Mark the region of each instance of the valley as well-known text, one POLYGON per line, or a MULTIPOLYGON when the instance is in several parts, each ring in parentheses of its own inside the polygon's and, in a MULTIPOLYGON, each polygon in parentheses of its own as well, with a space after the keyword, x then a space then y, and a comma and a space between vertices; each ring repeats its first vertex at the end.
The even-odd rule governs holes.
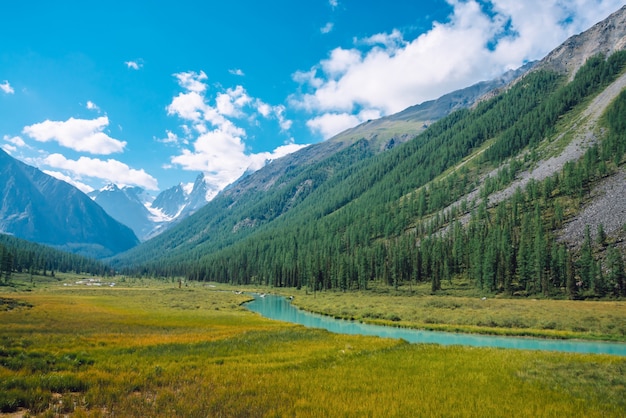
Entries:
MULTIPOLYGON (((0 311, 1 350, 0 355, 0 412, 7 414, 66 415, 80 417, 113 416, 273 416, 358 416, 364 414, 392 416, 422 415, 493 416, 536 416, 538 412, 550 415, 619 416, 623 415, 626 360, 622 357, 452 346, 414 345, 391 339, 341 335, 261 318, 240 305, 250 298, 220 284, 187 283, 181 288, 173 281, 116 278, 116 287, 63 286, 78 279, 72 275, 54 278, 39 278, 19 285, 20 292, 0 291, 4 308, 7 300, 19 301, 0 311)), ((441 297, 426 300, 423 306, 440 311, 463 299, 441 297)), ((354 302, 380 305, 368 309, 385 311, 385 301, 373 296, 346 299, 347 306, 354 302)), ((334 305, 345 294, 318 294, 316 299, 334 305)), ((391 295, 397 308, 414 299, 391 295)), ((623 303, 612 315, 626 315, 623 303)), ((588 314, 602 317, 606 314, 590 308, 588 314)))
MULTIPOLYGON (((401 329, 562 341, 626 345, 626 12, 626 6, 563 44, 544 57, 497 77, 359 125, 279 158, 260 160, 230 185, 218 188, 207 179, 219 172, 206 169, 191 183, 179 183, 153 197, 141 187, 113 183, 88 194, 0 149, 0 417, 183 417, 236 416, 269 417, 454 416, 525 417, 548 416, 622 417, 626 410, 626 356, 420 343, 361 335, 345 335, 264 318, 244 307, 252 292, 287 297, 296 308, 331 318, 401 329)), ((204 101, 206 73, 175 73, 181 87, 188 86, 166 110, 196 124, 181 126, 185 139, 167 130, 167 139, 152 139, 193 159, 190 149, 211 153, 210 145, 191 144, 191 132, 218 136, 201 117, 208 117, 235 136, 244 133, 230 121, 244 116, 243 107, 254 105, 261 116, 284 128, 284 109, 250 98, 242 88, 221 96, 215 110, 204 101), (173 105, 194 99, 185 112, 173 105)), ((13 151, 23 142, 5 136, 13 151)), ((160 168, 171 171, 175 157, 160 168)), ((235 149, 246 149, 238 136, 235 149)), ((241 69, 228 75, 243 77, 241 69)))

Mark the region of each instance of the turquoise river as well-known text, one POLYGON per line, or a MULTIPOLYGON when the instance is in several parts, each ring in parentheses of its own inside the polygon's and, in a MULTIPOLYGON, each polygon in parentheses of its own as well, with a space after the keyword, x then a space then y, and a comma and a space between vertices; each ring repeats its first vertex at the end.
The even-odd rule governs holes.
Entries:
POLYGON ((262 295, 254 294, 255 299, 245 305, 250 310, 270 319, 300 324, 307 327, 325 329, 333 333, 348 334, 355 334, 387 338, 402 339, 412 343, 425 343, 447 345, 460 345, 482 347, 496 347, 513 349, 558 351, 565 352, 604 354, 626 356, 626 343, 593 342, 589 341, 490 336, 483 335, 427 331, 367 324, 355 321, 342 320, 311 313, 298 309, 283 297, 274 295, 262 295))

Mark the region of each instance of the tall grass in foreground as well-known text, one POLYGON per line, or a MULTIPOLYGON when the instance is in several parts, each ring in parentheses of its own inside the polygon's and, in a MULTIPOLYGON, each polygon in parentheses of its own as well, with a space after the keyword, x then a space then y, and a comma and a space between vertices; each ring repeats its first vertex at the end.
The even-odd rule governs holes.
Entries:
POLYGON ((27 303, 0 313, 0 407, 4 413, 19 410, 28 415, 94 417, 104 416, 167 417, 256 416, 342 417, 387 416, 623 416, 626 411, 626 359, 608 356, 565 354, 497 349, 411 345, 398 340, 339 335, 266 320, 238 306, 246 297, 203 287, 182 288, 154 285, 142 288, 89 289, 83 288, 50 288, 37 292, 0 295, 27 303))

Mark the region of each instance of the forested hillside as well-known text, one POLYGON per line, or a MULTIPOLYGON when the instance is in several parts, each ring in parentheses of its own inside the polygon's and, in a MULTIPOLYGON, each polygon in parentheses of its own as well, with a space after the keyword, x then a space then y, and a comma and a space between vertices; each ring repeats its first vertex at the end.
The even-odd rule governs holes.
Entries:
POLYGON ((0 283, 9 283, 13 273, 26 273, 42 275, 53 275, 57 272, 69 272, 104 275, 111 272, 110 268, 101 262, 78 255, 64 252, 42 245, 19 239, 8 235, 0 234, 0 283))
POLYGON ((562 128, 586 107, 594 97, 624 72, 626 53, 620 51, 608 57, 592 57, 571 82, 564 75, 544 70, 531 72, 504 93, 477 105, 474 109, 458 111, 436 123, 413 140, 379 155, 372 152, 367 141, 361 141, 325 160, 305 168, 295 167, 266 192, 240 203, 223 196, 201 213, 207 220, 203 230, 190 233, 182 226, 176 229, 178 246, 154 248, 160 257, 133 258, 141 263, 141 272, 160 275, 186 274, 191 279, 330 289, 366 288, 372 280, 394 286, 429 281, 436 292, 443 280, 462 279, 485 291, 577 297, 626 294, 622 254, 613 244, 617 237, 591 238, 591 231, 580 247, 557 241, 557 231, 578 212, 594 182, 618 171, 623 164, 625 94, 613 103, 603 119, 601 142, 589 148, 581 161, 571 163, 541 182, 535 180, 495 206, 488 205, 489 194, 506 186, 520 173, 540 161, 544 148, 556 153, 562 128), (481 185, 481 204, 460 199, 481 185), (496 169, 497 174, 486 181, 479 180, 496 169))

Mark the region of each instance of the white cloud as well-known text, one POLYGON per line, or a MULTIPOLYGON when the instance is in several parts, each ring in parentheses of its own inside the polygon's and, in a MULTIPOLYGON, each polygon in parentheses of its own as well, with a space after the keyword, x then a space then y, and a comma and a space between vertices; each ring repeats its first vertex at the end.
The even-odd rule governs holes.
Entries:
POLYGON ((334 26, 335 25, 331 22, 327 22, 321 29, 320 27, 320 32, 323 34, 327 34, 331 32, 333 30, 334 26))
POLYGON ((169 115, 176 115, 183 119, 191 121, 199 121, 207 111, 208 107, 204 102, 204 98, 199 92, 189 92, 187 93, 179 93, 166 108, 169 115))
POLYGON ((173 74, 177 79, 180 86, 185 89, 191 92, 201 93, 205 91, 207 86, 204 82, 208 77, 202 70, 198 73, 191 71, 189 72, 184 72, 173 74))
POLYGON ((7 94, 14 94, 14 90, 11 86, 9 82, 6 80, 2 83, 0 83, 0 90, 7 94))
POLYGON ((55 178, 66 182, 72 185, 80 190, 85 193, 88 193, 94 190, 94 188, 86 184, 76 180, 60 172, 49 170, 43 170, 43 172, 55 178))
POLYGON ((327 139, 362 122, 357 116, 347 113, 326 113, 307 121, 307 125, 312 131, 320 134, 325 139, 327 139))
POLYGON ((338 0, 329 0, 329 3, 331 7, 336 8, 338 5, 338 0))
POLYGON ((15 146, 20 147, 27 147, 27 145, 23 140, 21 137, 17 136, 11 137, 7 135, 4 135, 3 140, 12 144, 15 146))
POLYGON ((103 180, 120 185, 135 185, 140 186, 148 190, 158 190, 158 185, 157 180, 142 169, 140 170, 133 169, 121 162, 113 159, 103 160, 81 156, 78 160, 71 160, 60 154, 56 153, 48 156, 41 161, 41 164, 57 169, 66 171, 77 177, 72 181, 78 181, 85 177, 103 180))
POLYGON ((93 110, 99 112, 100 110, 100 109, 95 103, 91 101, 87 101, 86 106, 87 109, 89 110, 93 110))
POLYGON ((392 51, 408 44, 404 41, 402 33, 399 30, 395 29, 389 34, 385 33, 376 34, 364 39, 360 40, 356 39, 354 43, 358 43, 371 46, 380 45, 384 46, 387 50, 392 51))
POLYGON ((133 61, 125 61, 124 63, 127 67, 128 69, 137 70, 138 70, 143 67, 143 62, 140 60, 137 60, 133 61))
POLYGON ((14 146, 9 144, 3 144, 0 148, 1 148, 7 153, 12 155, 13 153, 17 151, 17 147, 14 146))
POLYGON ((234 89, 227 89, 225 93, 219 93, 216 98, 216 104, 217 112, 221 115, 229 117, 241 117, 244 115, 243 108, 252 102, 252 100, 243 87, 239 85, 234 89))
POLYGON ((240 76, 245 76, 244 72, 240 69, 236 68, 237 69, 230 69, 229 72, 230 74, 240 76))
MULTIPOLYGON (((248 169, 258 169, 269 159, 275 159, 301 147, 292 143, 281 146, 272 152, 256 153, 249 153, 246 145, 247 131, 239 125, 244 122, 255 124, 258 117, 276 120, 284 132, 291 127, 291 121, 285 117, 285 107, 281 105, 273 106, 249 95, 244 87, 239 85, 233 88, 223 89, 215 94, 214 98, 207 96, 206 73, 187 72, 175 74, 179 84, 185 91, 178 94, 167 107, 168 114, 177 116, 192 125, 192 130, 186 123, 183 130, 191 145, 182 147, 179 154, 171 157, 171 164, 164 167, 178 166, 186 170, 203 172, 206 180, 214 190, 219 191, 237 179, 248 169)), ((181 144, 176 135, 168 131, 168 138, 161 141, 181 144)))
POLYGON ((166 137, 161 139, 155 138, 156 141, 159 142, 166 144, 179 144, 179 143, 184 141, 184 139, 182 139, 176 134, 168 130, 166 132, 166 137))
POLYGON ((56 141, 63 146, 77 151, 88 152, 92 154, 109 154, 122 151, 127 143, 110 137, 102 131, 108 126, 109 122, 107 115, 92 120, 78 119, 71 118, 64 122, 47 120, 43 122, 28 126, 23 129, 23 133, 40 142, 56 141))
POLYGON ((394 113, 412 105, 436 98, 453 90, 465 87, 477 82, 495 77, 510 69, 519 67, 525 62, 541 58, 571 35, 581 32, 623 5, 623 0, 580 0, 569 2, 558 0, 532 0, 521 2, 517 0, 492 0, 488 13, 482 3, 476 0, 447 0, 454 10, 445 22, 435 22, 429 31, 413 39, 405 39, 399 30, 377 34, 355 41, 353 48, 336 48, 323 60, 309 70, 295 72, 292 79, 301 84, 301 92, 289 98, 290 105, 313 113, 307 126, 326 137, 331 132, 362 121, 358 114, 364 110, 378 112, 382 115, 394 113))
POLYGON ((365 109, 357 114, 343 113, 326 113, 311 119, 306 122, 307 127, 313 132, 321 135, 323 139, 328 139, 344 131, 364 122, 371 120, 378 119, 383 116, 377 109, 365 109))

